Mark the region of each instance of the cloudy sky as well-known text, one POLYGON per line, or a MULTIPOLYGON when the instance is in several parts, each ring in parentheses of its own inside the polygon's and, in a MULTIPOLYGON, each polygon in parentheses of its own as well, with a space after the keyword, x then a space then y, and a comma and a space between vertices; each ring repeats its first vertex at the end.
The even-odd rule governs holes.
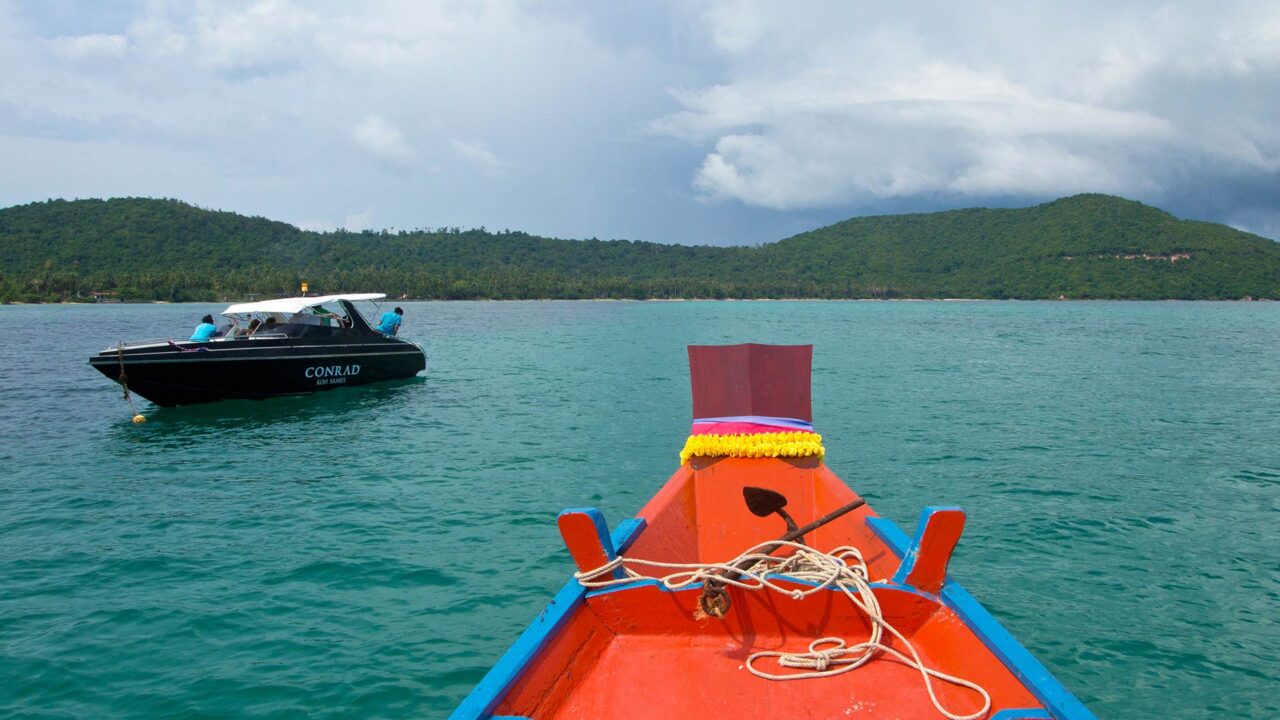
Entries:
POLYGON ((718 244, 767 242, 851 216, 981 206, 1022 206, 1081 192, 1116 193, 1187 217, 1215 221, 1280 239, 1280 3, 1024 2, 521 2, 476 0, 121 2, 0 1, 0 207, 54 197, 160 196, 320 228, 508 227, 546 235, 718 244))

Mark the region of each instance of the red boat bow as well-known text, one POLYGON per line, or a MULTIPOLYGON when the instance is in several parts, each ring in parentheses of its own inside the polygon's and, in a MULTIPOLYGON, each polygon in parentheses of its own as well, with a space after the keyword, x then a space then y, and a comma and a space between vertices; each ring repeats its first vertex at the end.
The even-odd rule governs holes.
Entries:
POLYGON ((958 718, 1091 720, 1094 716, 945 572, 964 525, 964 511, 950 507, 925 508, 914 540, 874 512, 822 462, 821 438, 812 432, 809 381, 812 346, 690 346, 689 352, 695 421, 678 470, 637 515, 610 533, 598 509, 566 509, 558 522, 578 572, 455 712, 452 718, 666 718, 707 716, 765 718, 958 718), (707 614, 706 595, 722 595, 724 613, 707 614), (767 542, 803 532, 798 545, 767 542))

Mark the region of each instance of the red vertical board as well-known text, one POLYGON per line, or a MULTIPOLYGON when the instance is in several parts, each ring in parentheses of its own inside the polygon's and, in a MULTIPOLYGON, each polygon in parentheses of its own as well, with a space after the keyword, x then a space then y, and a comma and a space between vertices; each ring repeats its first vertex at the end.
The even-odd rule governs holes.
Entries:
POLYGON ((782 417, 812 422, 810 381, 813 345, 768 345, 748 343, 736 345, 688 347, 694 418, 746 416, 782 417))

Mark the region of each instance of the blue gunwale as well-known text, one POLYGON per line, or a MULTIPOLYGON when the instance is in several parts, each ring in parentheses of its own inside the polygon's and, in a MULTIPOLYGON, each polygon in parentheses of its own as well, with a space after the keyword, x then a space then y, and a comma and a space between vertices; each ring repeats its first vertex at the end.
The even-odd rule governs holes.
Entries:
POLYGON ((1002 710, 989 717, 989 720, 1053 720, 1053 716, 1049 714, 1046 710, 1038 708, 1026 708, 1022 709, 1008 709, 1002 710))
MULTIPOLYGON (((1090 711, 1068 690, 961 585, 948 574, 939 595, 942 602, 956 614, 1047 709, 1052 719, 1059 720, 1097 720, 1096 716, 1090 711)), ((923 521, 913 542, 892 520, 880 517, 866 517, 865 524, 901 559, 907 560, 911 556, 923 530, 923 521)), ((1004 716, 1035 718, 1036 715, 1004 716)))
MULTIPOLYGON (((479 720, 490 717, 493 710, 532 660, 584 602, 586 590, 575 578, 571 578, 546 607, 524 631, 450 716, 450 720, 479 720)), ((631 518, 619 523, 611 535, 612 545, 618 553, 625 551, 645 527, 645 519, 631 518)))
MULTIPOLYGON (((1003 710, 989 720, 1049 718, 1053 720, 1097 720, 1095 716, 1068 690, 970 594, 948 574, 938 598, 956 614, 1047 709, 1003 710)), ((655 580, 638 580, 632 583, 589 591, 572 577, 450 716, 450 720, 481 720, 492 717, 491 712, 533 659, 588 597, 654 585, 661 591, 671 592, 655 580)), ((886 518, 868 517, 865 524, 902 560, 911 555, 914 544, 896 524, 886 518)), ((644 519, 630 518, 619 523, 610 536, 617 553, 625 552, 645 527, 644 519)), ((926 594, 898 582, 875 582, 872 586, 926 594)), ((780 576, 792 582, 808 583, 780 576)), ((700 589, 699 584, 684 590, 700 589)))

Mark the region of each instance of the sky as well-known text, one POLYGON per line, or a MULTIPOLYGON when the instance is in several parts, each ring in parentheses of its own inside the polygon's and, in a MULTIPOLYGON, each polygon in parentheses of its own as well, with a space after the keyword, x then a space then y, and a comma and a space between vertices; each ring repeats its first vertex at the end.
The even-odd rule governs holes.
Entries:
POLYGON ((1082 192, 1110 193, 1162 208, 1180 217, 1218 222, 1280 240, 1280 2, 860 2, 643 2, 456 0, 89 2, 0 0, 0 207, 53 198, 151 196, 279 220, 315 230, 483 227, 553 236, 721 245, 765 243, 854 216, 978 207, 1023 207, 1082 192))

